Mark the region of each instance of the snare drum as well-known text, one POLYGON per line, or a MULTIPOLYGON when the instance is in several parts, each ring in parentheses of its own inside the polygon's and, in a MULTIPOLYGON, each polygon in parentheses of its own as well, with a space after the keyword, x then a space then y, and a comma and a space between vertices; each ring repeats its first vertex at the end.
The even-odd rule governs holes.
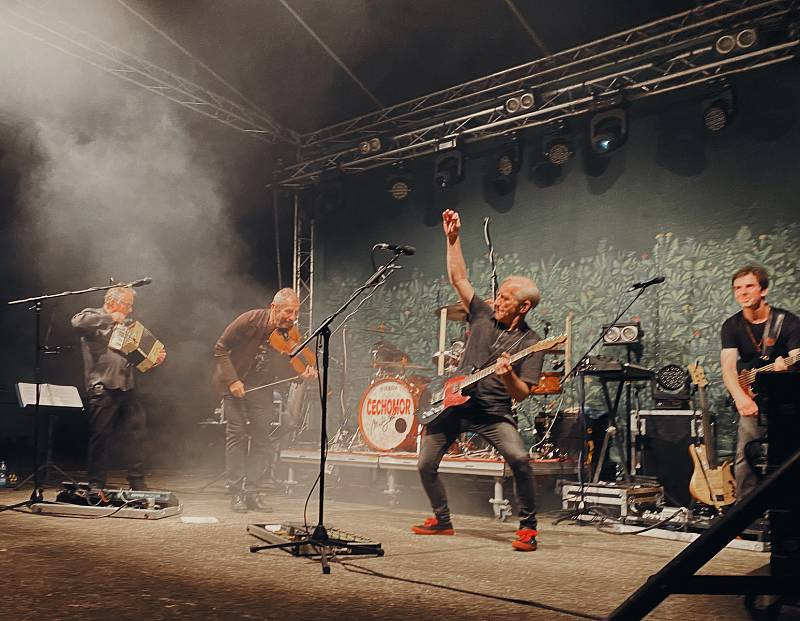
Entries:
POLYGON ((418 390, 403 380, 395 378, 387 378, 371 384, 363 394, 360 400, 358 410, 358 424, 361 435, 368 446, 374 450, 382 452, 393 451, 414 450, 418 433, 418 425, 415 415, 418 403, 418 390))

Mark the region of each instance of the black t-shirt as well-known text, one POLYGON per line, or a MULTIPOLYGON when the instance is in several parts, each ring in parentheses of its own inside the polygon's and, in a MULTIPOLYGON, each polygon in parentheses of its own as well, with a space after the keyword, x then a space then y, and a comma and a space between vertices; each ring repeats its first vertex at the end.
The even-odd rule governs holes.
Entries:
MULTIPOLYGON (((492 308, 475 294, 470 304, 468 321, 470 333, 460 367, 460 373, 469 374, 475 369, 485 368, 495 361, 502 352, 513 354, 540 341, 539 337, 523 320, 514 331, 508 331, 494 319, 492 308)), ((511 418, 511 398, 499 377, 495 374, 491 374, 465 390, 478 407, 491 414, 511 418)), ((523 381, 532 386, 538 383, 543 363, 544 353, 538 352, 522 359, 512 365, 513 370, 523 381)))
MULTIPOLYGON (((741 360, 746 363, 753 361, 761 355, 753 341, 762 344, 764 330, 767 322, 756 324, 749 323, 743 316, 743 312, 739 311, 724 322, 721 331, 722 349, 737 349, 741 360), (748 332, 748 325, 752 334, 753 340, 748 332)), ((771 311, 771 333, 775 332, 775 322, 778 314, 784 313, 784 320, 777 340, 770 352, 770 358, 773 359, 778 356, 786 356, 790 351, 800 348, 800 319, 791 312, 773 307, 771 311)))
MULTIPOLYGON (((288 356, 274 349, 268 339, 260 343, 249 371, 244 379, 244 383, 248 389, 289 378, 297 375, 292 366, 288 356)), ((282 392, 285 386, 278 385, 273 389, 267 388, 247 394, 249 400, 261 402, 271 402, 273 397, 273 390, 278 390, 282 392)))

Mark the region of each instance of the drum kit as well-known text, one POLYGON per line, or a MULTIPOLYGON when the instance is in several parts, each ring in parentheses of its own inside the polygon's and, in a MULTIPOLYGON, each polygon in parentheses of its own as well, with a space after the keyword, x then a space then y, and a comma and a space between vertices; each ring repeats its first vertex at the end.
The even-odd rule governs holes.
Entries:
MULTIPOLYGON (((383 324, 361 330, 381 336, 371 347, 369 367, 373 368, 369 383, 359 399, 357 416, 360 439, 371 449, 380 452, 412 452, 416 450, 420 427, 415 416, 421 394, 434 375, 453 375, 459 367, 465 350, 467 311, 460 302, 437 308, 434 315, 440 319, 439 350, 432 355, 431 362, 435 369, 425 365, 413 364, 409 355, 394 344, 390 339, 397 334, 383 324), (464 323, 458 337, 447 344, 446 329, 448 322, 464 323)), ((539 396, 558 394, 562 391, 561 380, 564 372, 543 372, 537 387, 533 387, 532 394, 539 396)), ((465 455, 488 450, 476 437, 455 443, 451 450, 452 454, 465 455)))

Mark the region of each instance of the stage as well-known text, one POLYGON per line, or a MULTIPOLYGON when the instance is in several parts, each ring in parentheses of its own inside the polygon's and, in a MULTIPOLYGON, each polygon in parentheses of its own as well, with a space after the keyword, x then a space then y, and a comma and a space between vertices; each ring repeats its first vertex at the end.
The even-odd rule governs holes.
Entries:
MULTIPOLYGON (((540 514, 540 549, 532 554, 511 551, 516 522, 492 519, 491 514, 454 514, 456 537, 422 537, 411 534, 410 526, 426 516, 424 509, 346 502, 340 490, 332 490, 326 505, 326 524, 381 543, 385 557, 341 557, 332 563, 332 574, 323 576, 319 561, 276 550, 251 553, 248 546, 261 543, 245 531, 250 523, 302 522, 307 486, 288 496, 276 491, 269 495, 273 511, 238 514, 230 510, 228 497, 219 489, 198 490, 209 478, 162 472, 150 478, 152 488, 174 490, 182 504, 181 514, 155 521, 122 519, 82 519, 7 512, 0 516, 0 556, 6 578, 1 607, 5 619, 193 619, 216 620, 249 619, 454 619, 531 618, 554 620, 603 618, 687 544, 631 535, 608 535, 590 525, 552 524, 554 514, 540 514), (192 518, 215 518, 214 523, 186 523, 192 518)), ((671 596, 648 619, 749 619, 738 596, 671 596)), ((742 575, 757 571, 770 561, 767 553, 724 549, 702 572, 742 575)), ((31 489, 0 492, 0 504, 26 500, 31 489)), ((311 526, 318 520, 315 495, 306 510, 311 526)), ((55 499, 55 487, 45 492, 46 501, 55 499)))

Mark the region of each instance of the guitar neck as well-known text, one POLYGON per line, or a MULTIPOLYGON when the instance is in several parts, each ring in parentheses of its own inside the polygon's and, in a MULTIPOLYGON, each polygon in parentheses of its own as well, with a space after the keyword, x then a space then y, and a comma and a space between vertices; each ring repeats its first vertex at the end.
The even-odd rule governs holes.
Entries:
MULTIPOLYGON (((744 370, 740 375, 742 384, 748 386, 754 382, 756 377, 757 373, 764 371, 775 371, 775 363, 773 362, 761 367, 744 370)), ((793 355, 782 358, 788 367, 800 361, 800 353, 793 355)))

